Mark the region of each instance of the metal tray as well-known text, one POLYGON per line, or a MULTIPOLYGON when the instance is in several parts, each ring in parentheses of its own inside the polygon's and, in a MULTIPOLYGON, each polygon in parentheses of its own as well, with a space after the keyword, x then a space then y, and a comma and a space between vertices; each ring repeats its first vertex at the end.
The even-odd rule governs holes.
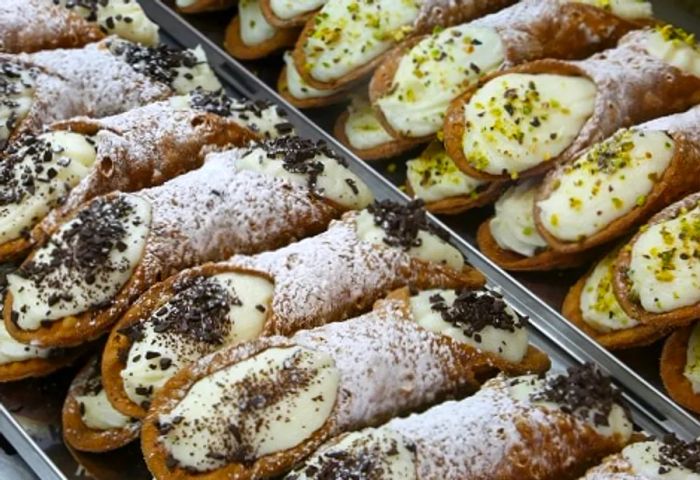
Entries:
MULTIPOLYGON (((597 345, 577 329, 566 322, 557 312, 565 287, 574 281, 579 272, 542 275, 520 275, 516 279, 495 266, 472 246, 473 225, 486 214, 479 211, 468 218, 452 218, 441 224, 452 234, 452 243, 460 249, 472 264, 486 275, 490 284, 501 287, 507 300, 522 313, 531 317, 531 342, 549 353, 555 369, 586 361, 594 362, 615 378, 617 383, 624 391, 638 427, 652 434, 662 434, 671 430, 686 438, 700 437, 700 421, 672 402, 659 390, 657 379, 646 380, 626 364, 597 345)), ((47 378, 0 385, 0 431, 42 480, 84 479, 86 474, 101 480, 147 480, 151 478, 142 460, 138 443, 107 454, 88 454, 71 451, 62 442, 60 430, 60 409, 74 369, 69 369, 47 378)), ((160 25, 164 42, 187 47, 202 45, 213 67, 233 96, 273 100, 287 110, 300 135, 310 138, 326 140, 347 158, 351 167, 373 190, 377 198, 406 199, 405 195, 390 182, 402 179, 400 172, 385 178, 374 171, 386 172, 387 161, 369 166, 352 155, 318 125, 329 128, 340 109, 324 109, 313 112, 309 118, 286 103, 268 86, 273 84, 281 62, 275 58, 244 65, 232 59, 219 46, 230 15, 217 14, 184 19, 159 0, 141 0, 147 13, 160 25)), ((692 29, 693 19, 672 2, 658 1, 658 15, 692 29)), ((658 356, 645 351, 643 355, 636 355, 655 363, 658 356)), ((700 20, 696 20, 695 27, 700 30, 700 20)))

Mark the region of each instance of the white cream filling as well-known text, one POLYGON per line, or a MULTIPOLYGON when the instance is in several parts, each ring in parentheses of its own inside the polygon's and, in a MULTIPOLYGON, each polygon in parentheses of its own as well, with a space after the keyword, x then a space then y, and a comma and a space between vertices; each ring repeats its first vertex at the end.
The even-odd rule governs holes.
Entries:
MULTIPOLYGON (((222 345, 203 342, 189 335, 166 331, 156 333, 152 317, 146 323, 142 332, 142 338, 134 342, 129 351, 125 368, 120 373, 125 391, 130 400, 138 404, 151 400, 153 394, 159 390, 180 368, 206 355, 226 346, 258 338, 262 332, 272 301, 274 285, 269 281, 256 275, 236 273, 221 273, 208 278, 241 302, 231 304, 226 319, 230 327, 222 345), (164 358, 167 363, 163 365, 164 358)), ((159 313, 172 310, 172 302, 158 309, 159 313)), ((177 300, 177 294, 172 300, 177 300)))
MULTIPOLYGON (((362 209, 371 203, 373 199, 372 193, 363 181, 346 167, 340 164, 338 160, 319 153, 314 160, 321 163, 324 167, 322 172, 318 175, 315 190, 320 195, 347 209, 362 209)), ((293 183, 304 186, 309 186, 309 180, 307 175, 288 171, 284 166, 283 158, 270 158, 264 148, 254 147, 236 161, 236 169, 254 171, 263 174, 285 179, 293 183)))
POLYGON ((300 347, 270 348, 250 358, 220 370, 196 382, 178 404, 167 414, 160 415, 159 423, 172 425, 172 429, 159 439, 168 453, 182 465, 198 471, 212 470, 228 463, 224 458, 208 455, 210 449, 224 456, 244 448, 254 459, 296 447, 325 424, 334 406, 339 385, 340 374, 330 355, 300 347), (274 388, 276 394, 267 398, 263 392, 274 388), (302 388, 296 383, 302 378, 308 380, 302 388), (253 390, 260 383, 266 390, 253 390))
POLYGON ((688 469, 680 466, 675 466, 663 465, 664 469, 664 474, 659 471, 661 464, 659 460, 661 456, 660 449, 661 443, 657 441, 642 442, 635 443, 626 447, 622 452, 622 456, 630 463, 633 469, 632 473, 646 480, 700 480, 700 474, 694 473, 688 469))
POLYGON ((670 164, 675 150, 675 143, 665 132, 655 131, 621 130, 617 134, 594 147, 567 167, 557 179, 556 187, 547 198, 538 203, 543 227, 554 236, 564 241, 577 241, 595 234, 607 227, 612 222, 624 216, 638 206, 643 206, 647 197, 670 164))
POLYGON ((693 328, 689 338, 686 355, 686 364, 684 370, 684 376, 692 383, 692 389, 695 394, 700 394, 700 322, 697 322, 693 328))
MULTIPOLYGON (((13 185, 21 185, 23 179, 28 173, 35 178, 32 189, 21 188, 22 195, 19 201, 0 206, 0 242, 7 242, 20 238, 23 233, 30 229, 44 217, 65 195, 72 188, 88 175, 96 158, 96 150, 91 140, 83 135, 66 131, 55 131, 42 134, 37 138, 50 144, 53 154, 48 157, 35 154, 27 154, 27 146, 14 155, 22 158, 17 162, 5 160, 5 166, 12 168, 7 181, 13 185), (37 168, 42 169, 37 174, 37 168)), ((0 187, 11 188, 4 181, 0 181, 0 187)))
POLYGON ((507 190, 495 204, 495 214, 490 223, 490 230, 493 237, 500 248, 515 252, 526 257, 533 257, 539 249, 547 247, 547 243, 538 232, 534 219, 534 203, 538 184, 538 180, 527 180, 507 190))
MULTIPOLYGON (((624 408, 620 405, 614 404, 608 416, 608 425, 600 425, 593 419, 601 413, 593 408, 589 409, 585 418, 581 414, 576 417, 585 421, 599 434, 606 437, 611 437, 616 435, 624 439, 629 439, 633 431, 633 425, 626 413, 624 408)), ((559 410, 560 406, 556 403, 542 400, 534 401, 531 398, 532 395, 543 391, 546 384, 546 379, 540 378, 536 375, 527 375, 516 378, 517 382, 509 387, 509 391, 512 397, 517 401, 547 408, 553 410, 559 410)))
POLYGON ((185 8, 193 5, 199 1, 200 0, 176 0, 176 6, 180 8, 185 8))
POLYGON ((75 400, 84 406, 84 412, 81 417, 86 426, 92 429, 99 430, 104 430, 121 429, 129 425, 130 419, 116 410, 110 403, 103 388, 98 394, 77 396, 75 400))
POLYGON ((369 102, 363 97, 355 96, 348 108, 348 117, 346 122, 344 131, 352 148, 360 150, 374 148, 394 141, 395 140, 384 128, 376 116, 369 102))
POLYGON ((573 3, 582 3, 592 5, 608 11, 622 18, 633 20, 638 19, 645 19, 652 18, 653 14, 653 8, 651 2, 644 0, 567 0, 573 3))
POLYGON ((8 84, 0 99, 0 146, 10 137, 13 132, 14 126, 21 122, 27 115, 33 103, 35 91, 35 81, 29 71, 20 68, 18 72, 18 76, 0 73, 0 80, 4 83, 8 84))
POLYGON ((487 183, 464 174, 447 154, 442 143, 434 140, 418 158, 407 161, 407 179, 415 197, 422 199, 426 202, 434 202, 453 197, 468 195, 478 196, 477 189, 487 183))
POLYGON ((288 20, 315 11, 324 5, 328 0, 270 0, 270 5, 271 9, 278 18, 288 20))
POLYGON ((284 60, 286 68, 286 73, 287 89, 292 97, 299 99, 310 99, 327 97, 335 94, 339 91, 330 89, 326 90, 319 90, 308 85, 301 76, 298 71, 292 56, 291 52, 287 51, 284 55, 284 60))
POLYGON ((268 23, 261 9, 259 0, 239 0, 238 8, 240 23, 240 33, 242 42, 247 46, 254 47, 263 43, 273 38, 278 31, 277 28, 268 23))
POLYGON ((478 27, 467 23, 446 29, 430 36, 420 42, 401 58, 388 93, 377 101, 378 106, 393 129, 405 136, 412 137, 420 137, 436 133, 442 128, 446 112, 451 101, 477 82, 483 75, 495 70, 503 63, 505 56, 504 45, 497 31, 490 27, 478 27))
MULTIPOLYGON (((440 295, 447 305, 453 305, 457 296, 454 290, 438 289, 423 291, 410 298, 410 306, 413 318, 416 323, 427 330, 447 336, 453 339, 467 344, 479 350, 496 354, 509 362, 518 363, 525 357, 528 347, 528 336, 526 328, 522 326, 509 331, 488 325, 470 336, 466 335, 463 329, 458 326, 444 320, 439 311, 433 310, 430 298, 436 295, 440 295)), ((517 322, 517 315, 510 307, 506 305, 506 313, 517 322)), ((486 291, 478 291, 477 296, 492 295, 486 291)))
POLYGON ((334 81, 363 66, 388 50, 409 33, 418 17, 423 0, 387 0, 379 1, 335 0, 327 3, 314 18, 315 26, 306 42, 302 46, 310 74, 315 79, 322 82, 334 81))
POLYGON ((632 247, 628 276, 631 283, 631 293, 638 297, 641 305, 646 311, 656 313, 666 312, 694 304, 700 301, 700 262, 696 256, 700 234, 700 211, 696 208, 670 220, 646 227, 632 247))
POLYGON ((614 250, 599 262, 585 281, 580 298, 580 307, 582 314, 582 319, 596 331, 604 333, 628 329, 638 326, 639 322, 631 318, 623 311, 614 294, 612 286, 614 262, 617 256, 618 250, 614 250))
POLYGON ((649 54, 691 75, 700 76, 700 48, 695 41, 694 36, 687 36, 684 31, 677 30, 670 26, 668 26, 659 30, 647 32, 645 48, 649 54))
POLYGON ((295 131, 286 117, 282 116, 280 108, 276 105, 272 104, 268 107, 256 112, 247 108, 243 101, 238 104, 238 109, 234 106, 231 113, 231 117, 237 122, 266 139, 270 139, 288 135, 292 135, 295 131), (290 127, 282 130, 281 126, 290 127))
MULTIPOLYGON (((316 473, 323 470, 323 466, 326 458, 339 456, 343 458, 361 459, 369 457, 373 460, 367 470, 347 472, 351 475, 366 474, 368 478, 386 480, 414 480, 418 478, 414 461, 415 454, 407 447, 407 440, 399 433, 387 428, 378 428, 376 429, 367 429, 357 432, 352 432, 342 436, 334 443, 320 449, 304 463, 302 467, 291 475, 295 480, 317 479, 316 473)), ((366 467, 364 463, 359 462, 358 468, 366 467)), ((349 476, 348 478, 361 478, 359 477, 349 476)))
POLYGON ((197 62, 194 66, 190 67, 183 66, 176 69, 178 73, 171 86, 177 94, 184 95, 188 94, 198 88, 208 91, 217 91, 222 89, 222 86, 209 64, 205 53, 201 46, 197 46, 196 48, 188 50, 195 56, 197 62))
POLYGON ((51 349, 37 347, 21 343, 16 340, 10 335, 5 326, 4 322, 0 322, 0 365, 4 365, 16 362, 20 362, 33 359, 39 359, 46 358, 50 355, 51 349))
POLYGON ((477 90, 466 105, 465 114, 466 131, 462 139, 464 155, 474 168, 492 175, 510 175, 515 178, 522 172, 558 156, 576 139, 585 123, 593 113, 596 95, 596 85, 588 78, 551 74, 507 74, 491 80, 477 90))
MULTIPOLYGON (((73 315, 77 315, 112 299, 129 279, 141 259, 150 227, 151 217, 151 204, 143 198, 123 193, 119 198, 124 198, 131 207, 131 212, 121 221, 127 231, 122 241, 125 248, 121 252, 117 245, 113 245, 103 266, 109 266, 90 273, 96 276, 91 283, 87 277, 87 272, 68 268, 63 261, 58 267, 54 267, 41 279, 26 278, 15 273, 8 275, 8 291, 13 295, 13 311, 17 316, 17 325, 24 330, 34 330, 40 327, 42 321, 52 321, 73 315)), ((60 248, 67 248, 63 236, 68 231, 74 228, 80 228, 81 222, 80 218, 75 218, 60 227, 46 245, 36 250, 31 261, 37 265, 51 265, 52 255, 60 248)))
MULTIPOLYGON (((418 233, 417 238, 420 242, 419 246, 410 248, 407 252, 410 256, 427 262, 439 264, 444 264, 455 270, 460 271, 464 268, 464 260, 462 255, 457 249, 434 234, 421 229, 418 233)), ((386 233, 381 227, 376 225, 372 214, 366 210, 362 210, 356 217, 356 229, 358 237, 362 240, 373 244, 386 246, 384 240, 386 233)))

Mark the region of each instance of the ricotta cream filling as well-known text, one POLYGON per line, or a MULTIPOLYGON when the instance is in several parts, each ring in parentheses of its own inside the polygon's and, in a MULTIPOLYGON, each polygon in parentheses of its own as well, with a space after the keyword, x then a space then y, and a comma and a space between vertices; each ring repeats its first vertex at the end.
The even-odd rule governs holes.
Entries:
POLYGON ((16 340, 10 335, 5 326, 4 322, 0 322, 0 365, 4 365, 16 362, 20 362, 33 359, 39 359, 46 358, 51 354, 51 349, 45 348, 41 348, 21 343, 16 340))
POLYGON ((533 257, 539 250, 547 247, 547 243, 538 232, 534 219, 534 205, 535 197, 538 186, 538 179, 528 180, 508 189, 495 204, 495 214, 490 223, 491 234, 501 249, 515 252, 526 257, 533 257))
MULTIPOLYGON (((594 419, 602 413, 599 409, 591 408, 586 412, 573 412, 581 414, 576 417, 585 421, 602 436, 611 437, 616 435, 624 439, 629 439, 633 431, 633 425, 622 406, 614 403, 607 417, 607 421, 608 425, 601 425, 594 419)), ((515 400, 553 410, 560 410, 561 406, 555 402, 540 400, 536 401, 532 400, 532 396, 544 391, 546 383, 546 378, 540 378, 536 375, 524 375, 526 376, 517 377, 509 387, 510 394, 515 400)))
POLYGON ((593 112, 597 93, 595 84, 587 78, 552 74, 514 74, 500 76, 493 79, 477 90, 466 105, 464 118, 466 130, 462 140, 464 155, 473 168, 494 175, 509 175, 515 179, 520 173, 558 156, 572 144, 593 112))
POLYGON ((199 1, 200 0, 176 0, 176 6, 180 8, 185 8, 193 5, 199 1))
POLYGON ((540 210, 541 222, 545 229, 557 238, 566 241, 578 241, 598 233, 614 221, 626 215, 636 207, 644 205, 647 197, 670 164, 675 150, 675 141, 664 132, 632 130, 625 129, 597 145, 564 169, 563 174, 558 177, 554 189, 547 198, 537 203, 540 210))
POLYGON ((205 282, 212 282, 216 288, 195 291, 193 287, 180 292, 168 303, 159 308, 145 323, 137 339, 133 342, 128 354, 125 368, 120 373, 125 391, 130 400, 140 405, 151 400, 154 394, 182 367, 206 355, 226 346, 258 338, 262 332, 272 301, 274 285, 269 281, 259 276, 233 272, 217 274, 206 278, 205 282), (177 316, 199 324, 194 325, 186 324, 184 330, 168 322, 177 321, 177 316), (215 318, 212 305, 222 305, 221 312, 223 316, 215 318), (220 337, 212 338, 212 329, 222 333, 220 337), (193 310, 199 310, 198 314, 193 314, 193 310))
POLYGON ((183 66, 176 69, 178 74, 171 85, 175 92, 181 95, 187 94, 198 88, 208 91, 217 91, 223 88, 209 64, 205 53, 201 46, 196 47, 187 51, 193 54, 196 60, 195 64, 191 66, 183 66))
MULTIPOLYGON (((371 191, 361 179, 336 159, 319 152, 313 159, 324 167, 316 178, 314 191, 318 194, 345 208, 352 209, 364 208, 372 202, 373 198, 371 191)), ((248 170, 284 179, 296 184, 309 187, 309 175, 300 173, 294 173, 285 167, 284 158, 277 155, 270 155, 263 147, 253 147, 241 156, 236 163, 236 168, 240 170, 248 170)))
POLYGON ((366 475, 361 478, 388 480, 414 480, 418 478, 416 471, 414 447, 399 433, 387 428, 368 429, 343 435, 335 442, 317 451, 300 469, 285 477, 289 480, 319 479, 318 473, 328 471, 324 468, 328 462, 334 465, 338 464, 337 459, 350 458, 352 472, 345 472, 340 466, 338 471, 329 472, 337 474, 339 479, 345 473, 366 475), (362 459, 372 459, 368 462, 362 464, 362 459))
POLYGON ((700 76, 700 48, 696 42, 694 35, 691 35, 678 28, 668 25, 646 33, 646 49, 649 54, 691 75, 700 76))
POLYGON ((127 426, 130 422, 130 418, 120 413, 112 406, 107 397, 105 390, 101 389, 98 394, 77 396, 75 399, 81 407, 82 412, 81 417, 86 426, 92 429, 99 430, 104 430, 121 429, 127 426))
POLYGON ((582 320, 597 331, 604 333, 628 329, 639 325, 638 321, 630 317, 623 311, 614 294, 612 286, 614 262, 617 256, 618 250, 614 250, 598 263, 586 280, 581 293, 580 302, 580 307, 582 314, 582 320))
POLYGON ((35 78, 36 72, 21 67, 8 62, 0 62, 0 147, 4 147, 5 143, 11 135, 16 125, 20 123, 27 115, 33 103, 36 85, 35 84, 35 78))
POLYGON ((12 192, 4 202, 0 200, 0 243, 8 242, 19 238, 33 227, 56 206, 63 197, 85 177, 89 174, 96 158, 96 152, 93 140, 83 135, 66 131, 56 131, 40 134, 36 140, 20 148, 18 152, 6 157, 0 167, 0 187, 7 193, 12 192))
POLYGON ((394 141, 395 140, 384 128, 378 119, 369 102, 363 97, 355 96, 351 104, 348 108, 348 116, 344 130, 350 145, 355 149, 361 150, 374 148, 394 141))
POLYGON ((293 448, 310 437, 325 424, 333 409, 339 386, 339 373, 332 358, 326 354, 297 346, 282 348, 271 348, 240 362, 222 369, 196 382, 178 404, 167 414, 159 415, 160 426, 167 425, 169 430, 159 438, 169 455, 181 465, 199 472, 211 470, 233 462, 252 461, 263 456, 293 448))
POLYGON ((666 464, 662 465, 659 460, 661 456, 661 443, 657 441, 642 442, 635 443, 626 447, 622 452, 622 456, 630 463, 633 469, 633 474, 637 475, 646 480, 700 480, 700 474, 692 472, 692 471, 679 465, 674 466, 666 464))
POLYGON ((273 38, 278 31, 276 27, 270 25, 263 14, 259 0, 239 0, 238 9, 240 21, 240 33, 242 42, 248 46, 254 47, 263 43, 273 38))
POLYGON ((305 81, 301 76, 298 71, 292 56, 291 52, 287 51, 284 55, 284 60, 286 68, 286 74, 287 88, 291 96, 297 99, 310 99, 327 97, 338 93, 338 90, 329 89, 325 90, 320 90, 310 86, 305 81))
POLYGON ((680 214, 675 218, 653 225, 645 227, 632 247, 628 276, 631 286, 632 295, 638 297, 641 305, 645 310, 654 313, 666 312, 694 304, 700 301, 700 262, 697 255, 700 238, 700 210, 696 207, 691 210, 680 214))
POLYGON ((415 197, 422 199, 426 202, 434 202, 453 197, 468 195, 478 197, 478 188, 484 186, 487 182, 475 179, 463 173, 447 154, 442 143, 438 141, 433 141, 420 156, 407 162, 407 179, 415 197))
MULTIPOLYGON (((120 194, 103 203, 106 211, 114 203, 123 202, 124 216, 113 220, 124 228, 123 238, 111 244, 107 255, 95 266, 73 266, 75 257, 79 258, 85 253, 77 250, 85 247, 86 237, 100 234, 93 231, 92 226, 83 222, 79 215, 63 225, 50 238, 46 245, 35 251, 31 260, 31 267, 28 273, 18 271, 8 276, 8 291, 13 295, 13 314, 19 327, 26 330, 36 330, 45 321, 54 321, 65 317, 82 313, 112 300, 130 278, 142 256, 150 228, 151 216, 151 204, 144 198, 128 194, 120 194)), ((90 207, 101 204, 98 198, 82 210, 88 212, 90 207)), ((102 212, 109 217, 109 212, 102 212)))
MULTIPOLYGON (((432 263, 444 264, 460 272, 464 266, 464 260, 462 255, 457 249, 434 234, 421 229, 418 233, 417 238, 420 242, 420 246, 412 247, 407 251, 409 256, 432 263)), ((356 216, 356 229, 358 237, 362 240, 373 244, 387 246, 384 241, 386 233, 381 227, 376 225, 374 217, 369 211, 363 210, 356 216)))
POLYGON ((378 1, 334 0, 327 3, 314 18, 314 27, 308 39, 302 46, 310 75, 315 79, 322 82, 330 82, 336 80, 365 65, 385 52, 410 33, 425 0, 388 0, 378 1))
MULTIPOLYGON (((446 306, 454 306, 457 293, 453 290, 436 289, 423 291, 411 297, 410 306, 413 320, 422 327, 430 331, 447 336, 457 341, 465 343, 479 350, 496 354, 509 362, 518 363, 525 357, 528 347, 528 335, 526 329, 512 309, 506 305, 504 311, 513 321, 514 325, 509 329, 502 328, 489 324, 478 330, 469 325, 467 318, 456 318, 457 321, 446 321, 444 315, 434 307, 435 302, 431 300, 438 296, 442 297, 446 306), (470 336, 465 332, 475 330, 470 336)), ((477 297, 494 295, 491 293, 483 290, 475 293, 477 297)))
POLYGON ((477 27, 468 23, 443 30, 428 37, 420 42, 401 58, 388 93, 377 101, 378 106, 393 129, 407 137, 419 137, 434 134, 442 128, 446 112, 451 101, 473 85, 484 75, 497 69, 502 65, 505 57, 504 45, 497 31, 490 27, 477 27))
POLYGON ((693 328, 689 338, 686 355, 686 364, 684 370, 684 376, 692 383, 692 389, 695 394, 700 394, 700 322, 697 322, 693 328))
POLYGON ((592 5, 608 11, 622 18, 633 20, 638 19, 650 19, 653 15, 653 8, 651 2, 644 0, 567 0, 573 3, 582 3, 592 5))
POLYGON ((288 20, 315 11, 324 5, 328 0, 271 0, 270 5, 271 9, 276 16, 281 19, 288 20))

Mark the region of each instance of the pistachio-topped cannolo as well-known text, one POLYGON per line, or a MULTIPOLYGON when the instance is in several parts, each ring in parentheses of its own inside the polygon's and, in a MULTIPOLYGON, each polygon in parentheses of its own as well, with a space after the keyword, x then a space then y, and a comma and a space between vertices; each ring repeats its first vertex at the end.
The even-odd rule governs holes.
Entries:
POLYGON ((696 59, 700 58, 693 38, 670 26, 633 32, 625 36, 617 47, 581 61, 539 60, 494 75, 453 102, 445 126, 445 142, 448 153, 462 170, 474 177, 493 180, 538 175, 559 164, 575 159, 586 149, 612 135, 618 130, 660 116, 685 111, 700 100, 700 72, 696 59))
POLYGON ((137 0, 4 0, 0 6, 0 52, 9 53, 30 52, 60 48, 76 48, 101 39, 108 35, 115 35, 130 41, 153 47, 159 43, 158 26, 148 18, 137 0))
POLYGON ((673 332, 665 342, 661 357, 661 365, 660 372, 663 383, 670 396, 681 405, 696 413, 700 412, 700 329, 698 321, 673 332))
POLYGON ((281 29, 269 23, 263 14, 259 0, 239 0, 237 16, 233 18, 226 31, 224 45, 229 53, 236 58, 245 59, 255 59, 264 57, 276 51, 293 45, 298 35, 298 29, 281 29))
POLYGON ((525 322, 493 292, 434 290, 421 292, 411 297, 407 288, 377 306, 373 312, 353 319, 299 332, 290 338, 272 337, 225 350, 184 369, 169 381, 155 400, 144 425, 142 444, 149 467, 158 479, 174 475, 189 479, 204 474, 246 478, 257 478, 284 473, 321 443, 335 435, 376 424, 398 414, 425 406, 449 395, 460 394, 477 388, 481 381, 501 370, 517 373, 531 371, 542 373, 550 366, 546 356, 528 345, 525 322))
POLYGON ((320 107, 342 102, 347 101, 347 92, 343 89, 334 90, 332 89, 320 90, 308 85, 298 72, 292 56, 292 52, 288 51, 283 55, 284 65, 277 80, 277 90, 285 99, 298 108, 306 109, 320 107))
POLYGON ((260 0, 262 10, 266 18, 271 24, 281 28, 288 28, 302 25, 318 10, 326 3, 326 0, 260 0))

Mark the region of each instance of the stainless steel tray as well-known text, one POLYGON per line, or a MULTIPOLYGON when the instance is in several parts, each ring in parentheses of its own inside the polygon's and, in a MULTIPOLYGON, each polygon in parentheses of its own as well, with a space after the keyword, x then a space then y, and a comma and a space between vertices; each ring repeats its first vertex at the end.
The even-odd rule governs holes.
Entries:
MULTIPOLYGON (((531 335, 533 343, 549 353, 555 369, 586 361, 594 362, 614 377, 628 399, 637 426, 653 434, 673 431, 686 438, 700 437, 700 421, 670 401, 658 388, 657 379, 644 379, 625 363, 601 348, 577 329, 564 321, 557 312, 565 287, 576 279, 579 272, 543 275, 522 275, 514 278, 495 266, 472 246, 473 227, 486 213, 478 212, 467 218, 453 218, 442 224, 452 234, 452 243, 460 248, 472 264, 486 274, 491 285, 500 287, 508 300, 522 313, 531 317, 531 335)), ((95 478, 107 480, 147 480, 151 478, 144 465, 137 443, 108 454, 87 454, 70 451, 62 442, 60 431, 60 411, 63 399, 74 370, 70 369, 47 378, 0 385, 0 431, 16 449, 42 480, 85 479, 85 472, 95 478)), ((329 129, 339 109, 326 109, 312 112, 310 119, 286 103, 268 86, 273 84, 280 65, 278 58, 243 65, 235 61, 220 48, 223 32, 230 15, 219 14, 183 19, 158 0, 141 0, 149 15, 160 25, 165 42, 187 47, 201 44, 214 68, 232 95, 274 101, 285 108, 300 134, 310 138, 326 140, 347 157, 352 169, 372 188, 378 198, 406 199, 392 182, 401 180, 400 174, 381 176, 375 170, 386 172, 387 162, 374 164, 370 167, 346 150, 318 125, 329 129)), ((676 2, 658 1, 658 16, 700 31, 700 20, 686 14, 676 2)), ((640 356, 655 363, 658 357, 646 350, 640 356)), ((697 0, 687 2, 695 5, 697 0)))

